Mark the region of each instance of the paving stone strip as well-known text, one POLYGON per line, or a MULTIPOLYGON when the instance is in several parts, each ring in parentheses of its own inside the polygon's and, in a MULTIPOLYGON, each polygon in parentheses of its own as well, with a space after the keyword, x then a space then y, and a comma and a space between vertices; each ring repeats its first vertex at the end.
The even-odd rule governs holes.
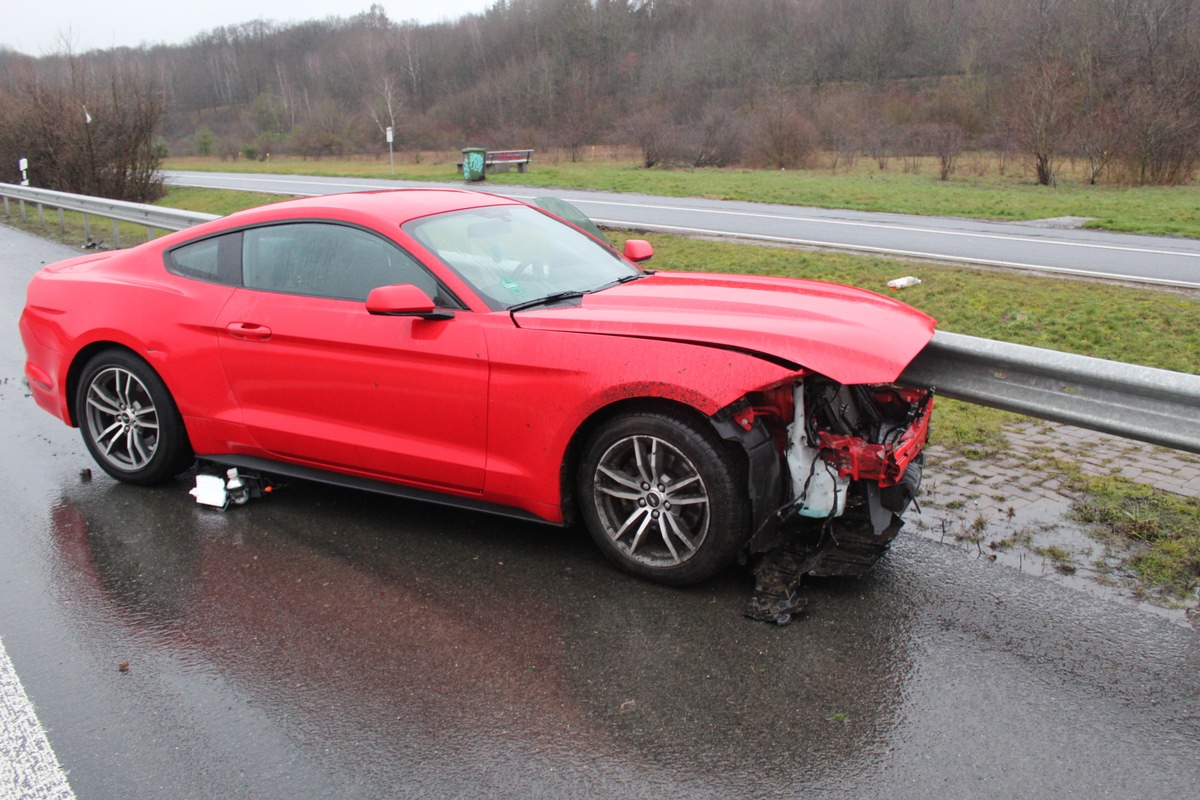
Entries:
MULTIPOLYGON (((997 454, 977 460, 936 445, 929 447, 925 481, 920 498, 921 511, 909 515, 912 529, 919 534, 975 554, 1094 591, 1097 583, 1117 599, 1141 603, 1145 598, 1121 563, 1120 554, 1112 552, 1069 515, 1075 498, 1065 491, 1062 474, 1038 466, 1050 458, 1074 464, 1083 472, 1095 476, 1117 475, 1186 497, 1200 497, 1200 456, 1132 441, 1063 424, 1032 420, 1006 427, 1007 445, 997 454), (1070 560, 1047 557, 1046 552, 1070 553, 1070 560)), ((1200 623, 1195 597, 1182 608, 1155 611, 1200 623)))

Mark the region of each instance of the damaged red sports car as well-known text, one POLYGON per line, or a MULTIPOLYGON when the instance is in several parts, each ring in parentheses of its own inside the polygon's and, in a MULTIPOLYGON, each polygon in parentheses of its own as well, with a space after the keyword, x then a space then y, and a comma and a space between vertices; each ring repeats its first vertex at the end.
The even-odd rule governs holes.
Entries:
POLYGON ((309 478, 563 525, 581 520, 606 555, 627 571, 669 584, 699 581, 744 555, 783 550, 787 570, 817 574, 861 573, 885 550, 917 489, 931 406, 929 392, 891 385, 932 336, 934 320, 908 306, 864 290, 806 280, 643 270, 651 245, 631 239, 619 253, 586 220, 562 203, 544 208, 474 191, 419 189, 297 199, 245 211, 123 251, 82 256, 47 267, 32 279, 20 328, 28 356, 25 375, 38 405, 75 427, 100 466, 117 480, 145 485, 169 480, 199 460, 265 474, 309 478))

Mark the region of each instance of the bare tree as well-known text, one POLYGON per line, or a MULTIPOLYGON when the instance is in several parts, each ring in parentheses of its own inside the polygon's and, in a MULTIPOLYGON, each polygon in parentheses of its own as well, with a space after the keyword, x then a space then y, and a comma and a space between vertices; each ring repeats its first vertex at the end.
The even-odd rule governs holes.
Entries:
POLYGON ((1053 182, 1058 160, 1062 157, 1077 111, 1072 69, 1060 59, 1052 58, 1027 67, 1016 83, 1008 102, 1008 115, 1018 146, 1032 158, 1038 183, 1042 185, 1049 185, 1053 182))
POLYGON ((71 53, 54 60, 55 69, 39 72, 31 67, 22 70, 9 97, 0 89, 0 106, 5 109, 0 126, 0 162, 15 165, 19 156, 30 159, 30 179, 36 186, 121 200, 146 201, 162 196, 162 180, 158 170, 166 150, 155 140, 164 110, 163 96, 157 85, 143 73, 138 64, 113 55, 101 68, 71 53))

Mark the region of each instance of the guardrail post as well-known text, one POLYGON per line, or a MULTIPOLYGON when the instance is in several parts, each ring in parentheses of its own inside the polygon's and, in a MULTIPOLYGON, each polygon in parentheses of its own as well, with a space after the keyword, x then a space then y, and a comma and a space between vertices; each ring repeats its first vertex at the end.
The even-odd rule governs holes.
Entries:
POLYGON ((45 224, 44 211, 44 205, 41 203, 37 203, 38 215, 39 220, 39 224, 43 225, 45 224))
POLYGON ((4 215, 6 217, 10 216, 9 199, 6 195, 3 199, 4 215))
POLYGON ((118 249, 121 247, 119 230, 117 219, 112 219, 112 231, 113 235, 114 249, 118 249))
POLYGON ((60 234, 65 234, 65 215, 64 211, 60 206, 57 210, 60 228, 60 234))
POLYGON ((154 229, 153 227, 147 226, 146 230, 147 234, 147 241, 151 241, 155 238, 154 229))
POLYGON ((85 245, 89 244, 92 240, 90 230, 90 220, 88 212, 82 212, 85 237, 85 245))
POLYGON ((20 203, 21 214, 22 222, 27 221, 26 207, 24 199, 22 199, 18 202, 20 203))

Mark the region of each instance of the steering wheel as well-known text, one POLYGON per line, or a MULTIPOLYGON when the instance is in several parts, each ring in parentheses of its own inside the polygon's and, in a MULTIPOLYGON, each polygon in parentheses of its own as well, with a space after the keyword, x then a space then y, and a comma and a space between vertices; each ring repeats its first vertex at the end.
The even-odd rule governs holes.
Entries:
POLYGON ((514 280, 527 270, 530 272, 532 278, 537 278, 538 271, 542 272, 541 277, 545 278, 545 265, 534 259, 528 259, 519 263, 510 274, 509 278, 514 280))

